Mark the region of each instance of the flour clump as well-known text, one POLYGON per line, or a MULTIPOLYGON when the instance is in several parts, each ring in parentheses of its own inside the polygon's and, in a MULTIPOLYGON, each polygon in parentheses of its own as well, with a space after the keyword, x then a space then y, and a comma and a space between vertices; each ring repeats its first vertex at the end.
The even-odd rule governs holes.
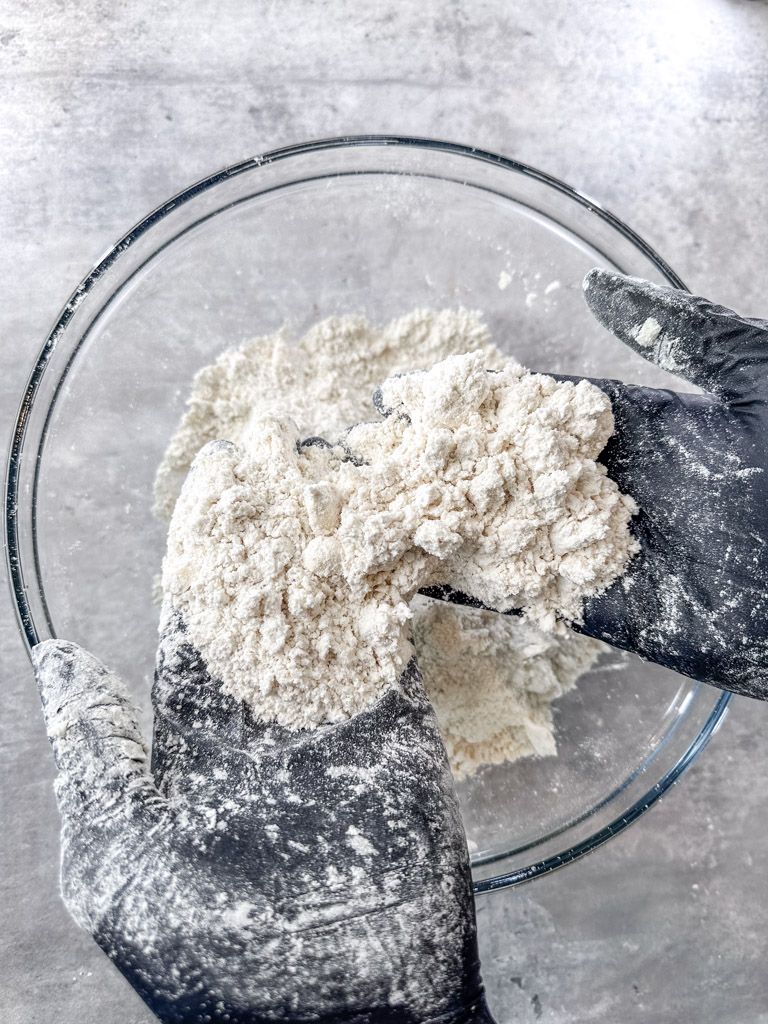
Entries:
MULTIPOLYGON (((256 716, 296 729, 342 720, 368 706, 396 681, 412 655, 410 601, 422 587, 446 583, 496 609, 520 608, 528 620, 553 630, 559 619, 579 620, 583 598, 607 587, 622 571, 637 547, 627 527, 635 508, 595 460, 614 428, 609 398, 587 381, 572 384, 529 372, 510 359, 502 365, 480 337, 474 351, 449 356, 427 371, 388 378, 377 391, 377 407, 389 415, 334 432, 325 425, 326 443, 302 444, 319 424, 239 409, 235 444, 210 444, 197 455, 173 514, 162 580, 166 607, 179 609, 210 670, 230 693, 248 703, 256 716)), ((181 474, 185 455, 175 460, 181 474)))
POLYGON ((552 703, 575 687, 576 680, 595 664, 604 644, 569 630, 554 634, 545 632, 517 617, 500 615, 494 612, 417 598, 412 622, 413 640, 426 692, 435 710, 454 778, 460 780, 474 773, 479 767, 529 756, 551 756, 557 753, 552 703))

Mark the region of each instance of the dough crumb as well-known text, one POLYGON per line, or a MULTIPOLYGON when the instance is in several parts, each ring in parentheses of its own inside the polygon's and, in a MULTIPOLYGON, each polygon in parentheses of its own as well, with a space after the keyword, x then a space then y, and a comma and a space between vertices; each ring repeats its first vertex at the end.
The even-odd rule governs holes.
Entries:
POLYGON ((640 326, 634 329, 633 334, 634 339, 642 348, 651 348, 658 338, 661 332, 661 326, 655 318, 650 317, 640 326))

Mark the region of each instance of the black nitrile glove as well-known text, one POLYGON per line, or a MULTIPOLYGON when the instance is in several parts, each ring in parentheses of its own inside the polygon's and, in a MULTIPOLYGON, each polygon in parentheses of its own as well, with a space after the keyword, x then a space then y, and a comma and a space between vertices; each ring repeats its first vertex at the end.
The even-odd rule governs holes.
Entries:
POLYGON ((175 615, 161 639, 153 698, 155 731, 151 774, 135 714, 121 682, 92 656, 73 644, 56 640, 37 645, 32 654, 58 770, 56 793, 62 817, 62 888, 66 905, 162 1021, 189 1024, 287 1022, 383 1024, 492 1024, 481 986, 467 848, 452 782, 435 716, 426 698, 415 662, 374 706, 345 723, 297 733, 254 722, 243 704, 221 693, 175 615))
POLYGON ((701 388, 705 394, 685 394, 605 381, 595 381, 612 399, 616 431, 599 458, 621 490, 633 496, 641 510, 631 524, 641 548, 624 576, 602 595, 585 602, 583 632, 699 680, 752 697, 768 699, 768 321, 741 318, 729 310, 684 292, 596 269, 584 279, 585 298, 592 313, 615 336, 645 358, 701 388))
MULTIPOLYGON (((630 526, 642 549, 608 591, 585 601, 582 632, 698 680, 753 697, 768 699, 768 321, 748 319, 691 294, 596 268, 584 280, 585 301, 596 318, 620 340, 643 357, 703 389, 705 394, 680 393, 606 380, 591 380, 611 397, 616 430, 599 458, 622 491, 634 497, 640 509, 630 526)), ((433 587, 423 592, 433 597, 478 606, 478 601, 448 587, 433 587)))

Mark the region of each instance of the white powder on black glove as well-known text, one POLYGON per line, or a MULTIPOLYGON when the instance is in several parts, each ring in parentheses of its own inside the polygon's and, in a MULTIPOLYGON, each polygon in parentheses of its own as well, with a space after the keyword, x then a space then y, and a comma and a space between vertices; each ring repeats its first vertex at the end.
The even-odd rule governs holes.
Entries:
POLYGON ((498 373, 488 374, 482 351, 445 359, 428 372, 389 379, 382 387, 383 402, 395 412, 387 420, 356 426, 344 436, 344 446, 299 448, 300 431, 288 418, 249 419, 241 434, 242 447, 218 446, 199 454, 172 517, 163 581, 167 604, 179 608, 212 673, 221 678, 227 691, 249 703, 256 716, 294 728, 341 720, 371 704, 400 675, 413 651, 408 639, 409 601, 420 587, 446 582, 499 609, 518 608, 550 630, 558 616, 578 620, 583 596, 603 590, 620 574, 636 548, 627 526, 635 507, 594 461, 614 429, 609 399, 589 382, 560 383, 510 362, 498 373))

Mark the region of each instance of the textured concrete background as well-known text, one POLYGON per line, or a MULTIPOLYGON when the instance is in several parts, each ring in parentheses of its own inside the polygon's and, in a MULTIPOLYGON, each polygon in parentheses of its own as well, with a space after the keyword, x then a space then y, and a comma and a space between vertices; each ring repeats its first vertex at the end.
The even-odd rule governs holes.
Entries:
MULTIPOLYGON (((115 239, 156 204, 199 177, 256 152, 314 137, 369 131, 432 135, 485 147, 542 167, 599 198, 647 238, 694 289, 751 315, 768 315, 765 289, 768 260, 768 5, 762 0, 594 0, 572 5, 553 0, 375 0, 223 0, 175 5, 165 0, 8 0, 0 11, 0 281, 0 429, 6 438, 26 374, 49 326, 75 284, 115 239)), ((622 838, 584 861, 538 883, 479 901, 482 953, 491 1004, 500 1021, 768 1023, 768 708, 737 699, 721 733, 678 789, 622 838)), ((57 895, 58 826, 51 787, 52 766, 29 668, 4 595, 0 612, 0 1017, 5 1024, 142 1024, 152 1018, 95 946, 68 918, 57 895)))

